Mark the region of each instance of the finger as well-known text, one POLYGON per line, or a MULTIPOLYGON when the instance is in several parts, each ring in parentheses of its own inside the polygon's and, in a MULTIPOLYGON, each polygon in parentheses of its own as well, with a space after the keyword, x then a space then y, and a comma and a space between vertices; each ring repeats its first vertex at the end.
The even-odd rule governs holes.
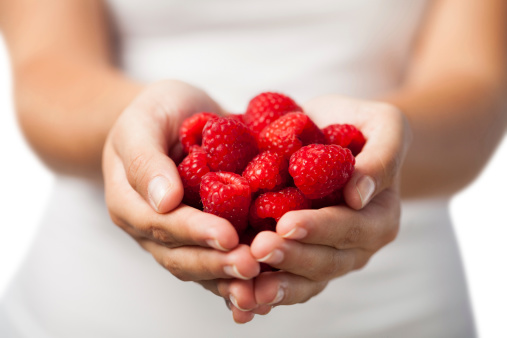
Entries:
POLYGON ((228 302, 239 310, 245 312, 251 312, 260 315, 267 315, 271 310, 271 306, 257 304, 255 300, 254 287, 255 279, 249 280, 231 279, 233 280, 221 280, 218 284, 218 288, 220 291, 220 295, 225 298, 228 302))
POLYGON ((123 162, 125 173, 129 183, 151 206, 156 212, 165 213, 179 205, 183 196, 183 187, 175 164, 168 155, 169 147, 175 142, 176 126, 180 124, 180 119, 166 114, 156 114, 142 111, 142 109, 154 109, 150 107, 144 107, 139 104, 130 106, 119 119, 112 132, 112 138, 114 149, 123 162))
POLYGON ((255 300, 254 287, 255 280, 244 280, 234 279, 227 285, 228 289, 224 294, 229 297, 231 304, 239 310, 245 312, 251 312, 254 314, 265 315, 269 313, 271 309, 271 306, 257 304, 255 300))
POLYGON ((255 299, 258 304, 275 306, 282 305, 291 305, 305 302, 322 291, 327 286, 327 281, 317 282, 287 272, 279 271, 277 272, 268 272, 260 274, 255 281, 255 299))
POLYGON ((255 314, 264 315, 268 314, 271 310, 271 306, 265 305, 259 305, 255 302, 253 286, 254 288, 254 280, 226 279, 217 279, 215 280, 197 281, 202 286, 216 295, 224 298, 227 307, 231 310, 231 305, 233 305, 241 311, 250 311, 255 314), (234 296, 234 301, 230 300, 231 292, 234 296), (251 311, 247 309, 252 308, 251 311))
POLYGON ((253 312, 249 311, 245 312, 238 309, 233 305, 231 305, 231 309, 233 316, 234 321, 238 324, 244 324, 249 322, 253 319, 255 315, 253 312))
POLYGON ((399 200, 396 194, 390 188, 382 192, 360 212, 345 206, 336 206, 313 210, 302 210, 286 213, 277 224, 276 231, 282 238, 297 240, 304 243, 325 245, 339 249, 361 248, 366 250, 375 251, 395 239, 398 232, 400 211, 399 200))
POLYGON ((257 303, 255 302, 254 291, 254 280, 243 280, 235 279, 228 282, 227 284, 223 283, 219 285, 220 294, 225 298, 229 300, 235 307, 241 311, 246 312, 251 311, 257 308, 257 303))
POLYGON ((231 280, 225 280, 206 281, 200 281, 199 283, 216 294, 224 298, 227 307, 232 313, 234 321, 239 324, 243 324, 252 320, 255 314, 261 311, 259 314, 267 314, 271 308, 270 306, 261 306, 259 310, 255 301, 253 287, 253 280, 247 280, 249 281, 235 279, 231 280), (251 311, 245 308, 251 306, 257 308, 251 311), (264 310, 269 307, 269 310, 264 310))
POLYGON ((183 281, 194 281, 209 280, 221 278, 237 278, 245 280, 250 279, 258 275, 260 271, 260 267, 258 263, 251 255, 248 247, 244 245, 240 245, 235 249, 227 253, 211 249, 191 246, 186 246, 170 249, 164 246, 149 240, 140 240, 139 242, 143 248, 152 254, 156 261, 177 278, 183 281))
POLYGON ((362 129, 367 141, 361 153, 357 154, 354 174, 344 188, 344 197, 347 205, 357 210, 363 208, 380 192, 396 183, 411 137, 407 121, 403 114, 396 108, 386 104, 373 103, 359 108, 359 115, 362 109, 375 110, 377 114, 369 114, 369 120, 362 129))
POLYGON ((285 240, 273 232, 267 231, 258 234, 252 243, 251 250, 253 256, 257 261, 269 264, 271 266, 291 273, 305 277, 310 280, 319 281, 329 280, 343 275, 353 270, 358 269, 365 265, 372 253, 361 249, 357 249, 337 250, 331 247, 321 245, 305 244, 291 240, 285 240))
POLYGON ((113 222, 126 230, 130 228, 129 233, 138 237, 148 238, 168 247, 175 247, 185 245, 195 245, 211 247, 225 252, 237 246, 239 239, 236 231, 232 225, 224 219, 208 213, 204 213, 194 208, 182 205, 171 212, 166 214, 160 214, 153 211, 151 207, 144 202, 141 196, 134 191, 128 183, 125 177, 121 160, 114 155, 113 151, 106 146, 104 160, 104 172, 106 201, 113 222), (106 153, 113 153, 112 155, 106 153))

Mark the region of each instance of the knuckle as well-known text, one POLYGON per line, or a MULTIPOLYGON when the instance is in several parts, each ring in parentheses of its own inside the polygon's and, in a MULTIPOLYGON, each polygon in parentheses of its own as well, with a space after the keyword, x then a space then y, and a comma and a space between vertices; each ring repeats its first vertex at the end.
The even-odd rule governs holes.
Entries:
POLYGON ((317 269, 312 273, 312 279, 317 282, 323 282, 335 277, 343 268, 343 263, 338 254, 334 254, 329 256, 329 258, 317 269))
POLYGON ((148 173, 148 164, 150 163, 150 159, 147 155, 143 154, 139 154, 135 156, 131 160, 127 169, 127 177, 129 182, 133 188, 137 190, 142 184, 146 177, 148 173))
POLYGON ((336 247, 338 249, 343 248, 347 248, 357 246, 360 241, 365 231, 364 226, 363 226, 359 224, 353 224, 347 231, 341 240, 336 247))
POLYGON ((182 281, 188 281, 192 280, 190 278, 183 268, 174 260, 167 256, 166 256, 161 260, 161 265, 167 270, 174 276, 178 279, 182 281))
POLYGON ((172 235, 165 230, 160 228, 156 226, 152 225, 148 226, 146 231, 149 236, 156 241, 163 244, 168 247, 174 247, 175 245, 175 241, 172 235))
POLYGON ((322 282, 330 279, 333 278, 340 269, 341 265, 336 263, 334 260, 328 264, 327 263, 323 269, 322 269, 320 274, 318 274, 317 279, 317 281, 322 282))

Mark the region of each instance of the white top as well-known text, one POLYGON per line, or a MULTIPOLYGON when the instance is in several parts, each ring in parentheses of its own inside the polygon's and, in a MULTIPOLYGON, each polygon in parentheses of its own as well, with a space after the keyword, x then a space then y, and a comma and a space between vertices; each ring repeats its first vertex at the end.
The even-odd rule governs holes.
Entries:
MULTIPOLYGON (((475 335, 459 254, 448 215, 447 200, 433 200, 404 203, 401 228, 397 239, 377 253, 364 269, 331 282, 323 292, 304 304, 275 308, 267 317, 258 316, 246 325, 235 325, 223 301, 198 285, 179 281, 162 268, 126 234, 109 220, 101 184, 76 178, 58 177, 48 210, 27 259, 0 304, 0 337, 344 337, 471 337, 475 335)), ((250 98, 262 91, 273 90, 284 92, 300 102, 321 94, 338 93, 359 97, 373 97, 396 86, 402 77, 425 7, 426 0, 315 0, 311 1, 279 0, 240 1, 236 0, 108 0, 120 40, 119 51, 122 66, 128 74, 138 79, 152 81, 164 78, 180 79, 201 87, 229 110, 242 112, 250 98)))

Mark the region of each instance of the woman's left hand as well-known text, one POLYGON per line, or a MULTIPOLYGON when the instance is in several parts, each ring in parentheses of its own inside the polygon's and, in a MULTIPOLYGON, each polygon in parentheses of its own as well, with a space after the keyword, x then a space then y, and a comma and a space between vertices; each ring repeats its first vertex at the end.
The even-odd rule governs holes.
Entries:
POLYGON ((252 255, 257 259, 281 270, 277 272, 262 273, 255 279, 253 292, 256 304, 273 306, 302 303, 321 292, 331 280, 363 267, 376 252, 394 239, 398 233, 400 214, 399 175, 402 163, 411 140, 411 132, 405 117, 398 109, 388 104, 347 99, 339 96, 325 96, 313 100, 304 106, 306 113, 321 127, 335 123, 347 123, 355 125, 363 132, 367 140, 366 144, 362 151, 356 158, 356 167, 353 176, 344 189, 344 197, 347 205, 329 207, 317 210, 301 210, 287 213, 278 222, 276 232, 263 232, 258 234, 251 246, 252 255))

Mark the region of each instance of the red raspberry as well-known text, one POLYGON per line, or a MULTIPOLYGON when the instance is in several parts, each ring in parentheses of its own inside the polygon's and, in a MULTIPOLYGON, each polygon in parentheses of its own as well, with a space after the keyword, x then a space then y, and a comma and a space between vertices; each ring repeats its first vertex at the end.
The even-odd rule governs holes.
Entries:
POLYGON ((258 155, 248 164, 243 173, 242 176, 246 178, 250 185, 252 193, 256 192, 260 189, 267 191, 272 191, 284 187, 289 177, 288 168, 288 162, 286 158, 279 154, 271 151, 267 151, 258 155))
POLYGON ((294 178, 294 183, 303 193, 308 199, 315 199, 323 197, 338 189, 342 188, 350 178, 354 170, 355 159, 350 150, 336 145, 329 145, 313 144, 301 148, 291 156, 289 164, 289 174, 294 178))
POLYGON ((343 193, 342 189, 339 189, 334 191, 330 194, 320 198, 311 200, 312 204, 312 209, 319 209, 331 206, 333 206, 341 204, 344 202, 343 197, 343 193))
POLYGON ((350 149, 353 155, 355 156, 360 153, 366 141, 364 136, 361 131, 354 126, 349 124, 334 124, 328 126, 322 130, 326 138, 328 144, 333 144, 342 146, 342 147, 350 149))
POLYGON ((208 157, 208 165, 212 171, 223 171, 241 174, 251 159, 259 153, 255 139, 248 128, 242 123, 237 120, 229 118, 219 118, 210 120, 207 122, 203 130, 203 137, 202 146, 208 157))
POLYGON ((213 113, 205 112, 201 112, 190 117, 184 120, 180 128, 179 133, 179 139, 182 145, 185 152, 188 153, 191 146, 196 145, 201 146, 202 140, 202 135, 203 129, 207 122, 211 119, 215 119, 219 117, 219 116, 213 113))
POLYGON ((272 150, 280 153, 287 157, 289 157, 296 151, 303 146, 314 143, 325 144, 326 142, 324 135, 308 116, 302 113, 288 113, 278 119, 262 130, 259 136, 259 144, 261 149, 272 150))
POLYGON ((303 112, 302 108, 292 99, 289 97, 279 93, 265 92, 255 96, 249 103, 244 118, 245 123, 253 132, 256 138, 262 130, 268 125, 287 113, 292 112, 303 112))
POLYGON ((184 194, 183 203, 184 203, 195 208, 202 209, 202 205, 200 195, 200 184, 203 176, 209 172, 210 170, 207 164, 207 157, 205 152, 198 146, 193 146, 190 150, 190 154, 179 164, 178 169, 184 188, 184 194))
POLYGON ((244 114, 230 114, 230 115, 226 117, 237 120, 243 123, 245 123, 244 120, 244 114))
POLYGON ((249 207, 251 200, 251 194, 248 182, 245 178, 236 174, 227 172, 211 172, 203 176, 200 187, 200 196, 204 207, 204 211, 226 219, 235 227, 239 235, 246 229, 248 222, 249 207))
POLYGON ((292 210, 309 209, 311 205, 310 202, 297 188, 289 187, 277 192, 268 192, 259 196, 254 202, 250 208, 249 220, 252 227, 258 231, 262 231, 266 230, 275 231, 278 220, 286 213, 292 210))

